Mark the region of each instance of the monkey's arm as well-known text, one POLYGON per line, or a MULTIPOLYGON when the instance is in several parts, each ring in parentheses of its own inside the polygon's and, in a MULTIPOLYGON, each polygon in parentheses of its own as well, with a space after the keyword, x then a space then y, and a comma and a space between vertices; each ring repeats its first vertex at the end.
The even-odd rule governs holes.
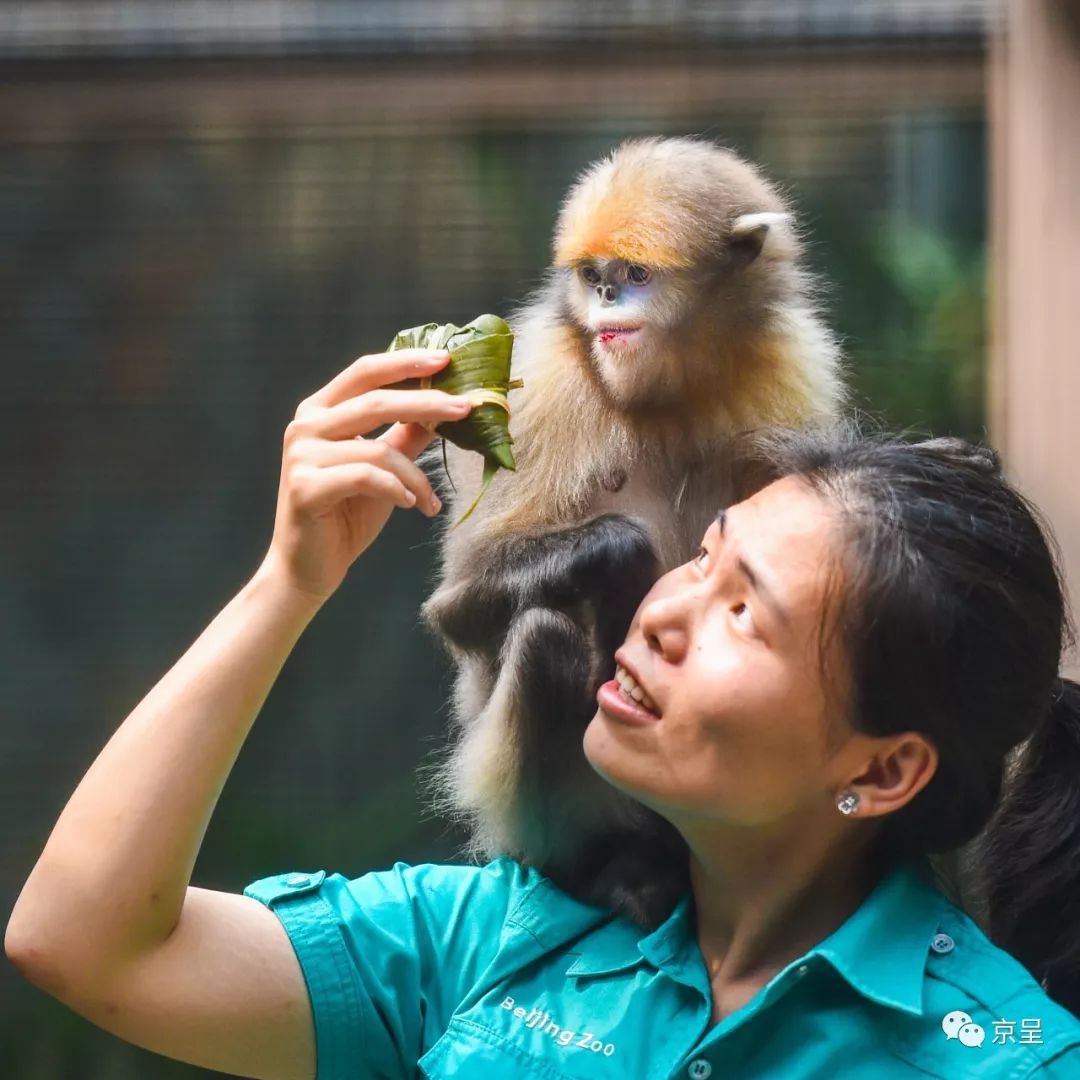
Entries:
POLYGON ((500 539, 474 554, 471 570, 454 582, 444 582, 424 605, 421 613, 428 624, 461 650, 497 654, 511 621, 521 611, 541 606, 593 621, 598 646, 614 651, 624 636, 638 604, 660 574, 660 565, 645 525, 623 514, 606 514, 580 524, 545 533, 500 539))

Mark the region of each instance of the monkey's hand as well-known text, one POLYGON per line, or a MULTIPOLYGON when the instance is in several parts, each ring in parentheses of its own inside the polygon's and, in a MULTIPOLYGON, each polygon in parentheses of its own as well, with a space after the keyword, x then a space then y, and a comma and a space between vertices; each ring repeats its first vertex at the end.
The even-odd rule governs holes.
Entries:
POLYGON ((525 535, 499 540, 475 556, 473 574, 439 587, 421 609, 426 623, 458 649, 497 657, 512 620, 523 610, 539 607, 566 612, 589 633, 602 658, 609 659, 624 638, 637 607, 662 570, 645 524, 624 514, 607 513, 584 523, 538 534, 525 535))

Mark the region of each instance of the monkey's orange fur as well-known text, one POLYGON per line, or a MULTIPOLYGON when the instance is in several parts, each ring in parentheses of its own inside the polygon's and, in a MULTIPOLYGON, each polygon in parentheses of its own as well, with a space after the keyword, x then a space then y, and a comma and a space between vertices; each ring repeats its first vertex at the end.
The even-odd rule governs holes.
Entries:
POLYGON ((559 217, 553 245, 554 265, 566 268, 588 258, 617 258, 662 269, 684 269, 694 266, 721 244, 733 221, 740 214, 766 210, 784 211, 785 205, 752 165, 709 144, 687 139, 649 140, 626 143, 613 155, 591 166, 579 180, 559 217))

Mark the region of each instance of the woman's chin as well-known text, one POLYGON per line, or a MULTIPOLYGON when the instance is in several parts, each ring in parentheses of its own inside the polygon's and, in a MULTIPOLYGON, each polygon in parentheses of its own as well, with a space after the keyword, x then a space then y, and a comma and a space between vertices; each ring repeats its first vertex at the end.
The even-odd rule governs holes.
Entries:
POLYGON ((599 709, 587 726, 583 738, 583 749, 585 757, 592 769, 611 785, 631 796, 637 798, 639 793, 628 783, 629 779, 626 775, 627 767, 630 763, 631 752, 621 745, 611 729, 611 722, 604 716, 603 710, 599 709))

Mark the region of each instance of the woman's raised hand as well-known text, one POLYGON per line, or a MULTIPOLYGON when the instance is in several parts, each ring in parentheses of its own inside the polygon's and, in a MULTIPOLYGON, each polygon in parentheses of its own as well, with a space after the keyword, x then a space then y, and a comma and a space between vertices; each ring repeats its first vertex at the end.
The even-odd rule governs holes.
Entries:
POLYGON ((472 408, 467 400, 435 389, 386 389, 386 384, 433 374, 449 363, 449 352, 413 349, 362 356, 298 406, 294 419, 286 426, 274 531, 264 566, 283 576, 293 588, 321 600, 335 592, 353 562, 375 539, 395 506, 419 508, 431 517, 438 513, 439 502, 415 458, 435 436, 422 423, 462 419, 472 408), (393 422, 393 426, 374 439, 363 437, 379 425, 393 422))

